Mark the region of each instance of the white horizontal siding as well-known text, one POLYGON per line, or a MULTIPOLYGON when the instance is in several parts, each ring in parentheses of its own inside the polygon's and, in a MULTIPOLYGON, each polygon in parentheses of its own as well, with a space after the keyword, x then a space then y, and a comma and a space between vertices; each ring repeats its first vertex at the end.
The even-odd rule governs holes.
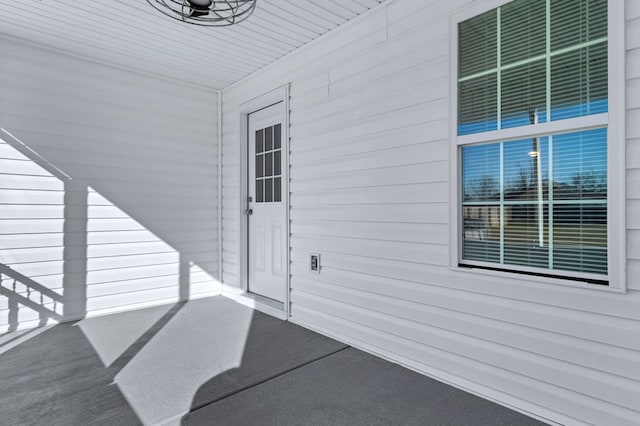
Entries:
POLYGON ((0 331, 35 325, 48 319, 58 320, 211 294, 218 291, 217 112, 217 93, 97 64, 1 38, 0 82, 0 126, 20 140, 25 146, 3 133, 0 139, 0 211, 0 258, 2 281, 0 300, 0 331))
POLYGON ((627 2, 627 35, 626 39, 627 55, 627 153, 626 163, 627 167, 627 225, 628 285, 636 290, 640 290, 640 261, 640 128, 640 85, 640 9, 637 2, 627 2))
POLYGON ((573 287, 533 279, 449 270, 449 83, 449 18, 455 10, 470 5, 471 0, 439 1, 395 0, 223 91, 223 259, 225 284, 238 285, 240 249, 239 234, 240 129, 238 104, 291 82, 291 174, 291 314, 293 320, 505 403, 562 423, 640 424, 640 280, 640 205, 640 97, 640 10, 633 1, 627 1, 627 143, 628 293, 622 294, 573 287), (322 273, 310 274, 307 266, 309 251, 322 253, 322 273))

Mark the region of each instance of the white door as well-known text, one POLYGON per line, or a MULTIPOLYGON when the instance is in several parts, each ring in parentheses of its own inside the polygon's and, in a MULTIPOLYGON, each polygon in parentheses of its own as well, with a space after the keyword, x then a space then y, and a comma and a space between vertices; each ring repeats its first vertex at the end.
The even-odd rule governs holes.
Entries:
POLYGON ((248 229, 248 291, 284 303, 287 287, 287 255, 286 199, 285 195, 286 184, 285 148, 283 123, 285 103, 281 102, 250 114, 248 122, 248 195, 247 211, 248 229))

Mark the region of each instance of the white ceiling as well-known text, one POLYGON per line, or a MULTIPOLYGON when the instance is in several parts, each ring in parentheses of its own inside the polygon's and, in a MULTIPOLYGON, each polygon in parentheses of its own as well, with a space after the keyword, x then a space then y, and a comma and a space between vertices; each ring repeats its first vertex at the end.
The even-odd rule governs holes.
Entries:
POLYGON ((221 89, 237 81, 314 39, 348 21, 385 0, 258 0, 256 11, 247 21, 230 27, 216 28, 198 27, 173 20, 159 13, 143 0, 0 0, 0 33, 107 63, 190 82, 213 89, 221 89))

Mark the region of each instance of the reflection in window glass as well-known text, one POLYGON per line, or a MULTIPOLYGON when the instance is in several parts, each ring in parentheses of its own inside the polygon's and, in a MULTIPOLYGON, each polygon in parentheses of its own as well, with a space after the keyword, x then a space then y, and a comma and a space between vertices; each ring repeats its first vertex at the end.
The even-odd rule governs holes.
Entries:
POLYGON ((501 111, 502 117, 501 128, 507 128, 528 125, 546 121, 546 61, 540 60, 523 66, 510 69, 503 72, 501 89, 502 97, 501 111))
POLYGON ((459 101, 458 108, 459 128, 458 130, 460 135, 476 133, 498 129, 497 112, 498 105, 497 100, 497 77, 496 72, 488 75, 483 76, 469 80, 459 82, 459 101))
POLYGON ((465 135, 534 124, 531 116, 537 111, 539 123, 604 113, 608 112, 608 73, 607 0, 515 0, 489 12, 459 23, 458 76, 458 135, 465 135))
POLYGON ((552 78, 551 97, 551 115, 552 121, 607 112, 608 108, 608 78, 607 47, 606 42, 596 45, 556 56, 551 61, 551 74, 552 78))
POLYGON ((548 231, 548 203, 543 203, 540 211, 538 203, 506 204, 504 210, 504 264, 521 265, 532 267, 547 268, 549 256, 548 231))
POLYGON ((460 23, 459 42, 459 77, 467 77, 497 66, 497 14, 496 10, 492 10, 467 21, 460 23))
POLYGON ((481 145, 465 147, 462 152, 463 160, 463 193, 465 202, 486 202, 490 201, 497 202, 500 200, 500 148, 499 144, 487 144, 481 145))
POLYGON ((566 134, 554 136, 553 140, 554 150, 553 154, 554 172, 554 195, 555 199, 570 200, 595 199, 607 200, 607 129, 598 129, 592 131, 575 134, 566 134))
POLYGON ((554 265, 559 269, 596 273, 602 273, 607 270, 607 209, 605 203, 591 204, 568 204, 560 202, 554 206, 554 219, 553 251, 554 265))
POLYGON ((548 200, 549 137, 542 137, 510 142, 503 145, 504 155, 503 161, 504 167, 504 199, 508 201, 515 200, 537 201, 541 194, 543 200, 548 200))
POLYGON ((503 6, 501 12, 501 61, 503 65, 508 65, 518 61, 545 54, 546 48, 546 5, 544 1, 517 0, 503 6))
POLYGON ((475 204, 465 206, 463 210, 463 251, 462 255, 463 259, 495 263, 500 263, 500 204, 475 204))
POLYGON ((507 265, 523 265, 528 267, 600 274, 607 274, 607 129, 597 129, 587 131, 514 141, 462 147, 463 233, 462 260, 497 263, 507 265))
POLYGON ((608 13, 606 0, 553 0, 550 4, 550 19, 551 49, 554 51, 587 42, 593 41, 607 37, 607 17, 608 13))

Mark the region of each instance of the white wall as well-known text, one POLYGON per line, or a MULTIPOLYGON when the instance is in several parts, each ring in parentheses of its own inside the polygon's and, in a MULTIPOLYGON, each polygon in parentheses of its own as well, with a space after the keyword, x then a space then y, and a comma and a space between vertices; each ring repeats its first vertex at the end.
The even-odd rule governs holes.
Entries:
POLYGON ((0 275, 0 332, 18 327, 31 327, 50 320, 61 320, 167 302, 214 293, 219 290, 217 251, 217 93, 68 56, 0 37, 0 125, 17 139, 0 132, 0 275))
POLYGON ((620 294, 593 289, 579 289, 519 276, 515 278, 449 270, 449 170, 449 18, 456 9, 471 5, 471 0, 395 0, 350 23, 222 92, 223 100, 223 283, 239 287, 240 129, 238 104, 280 86, 291 82, 291 312, 292 320, 501 402, 567 424, 589 423, 612 425, 640 423, 640 151, 640 7, 635 0, 627 0, 627 84, 628 92, 627 141, 628 293, 620 294), (316 251, 322 254, 322 273, 317 275, 307 272, 307 253, 316 251))

